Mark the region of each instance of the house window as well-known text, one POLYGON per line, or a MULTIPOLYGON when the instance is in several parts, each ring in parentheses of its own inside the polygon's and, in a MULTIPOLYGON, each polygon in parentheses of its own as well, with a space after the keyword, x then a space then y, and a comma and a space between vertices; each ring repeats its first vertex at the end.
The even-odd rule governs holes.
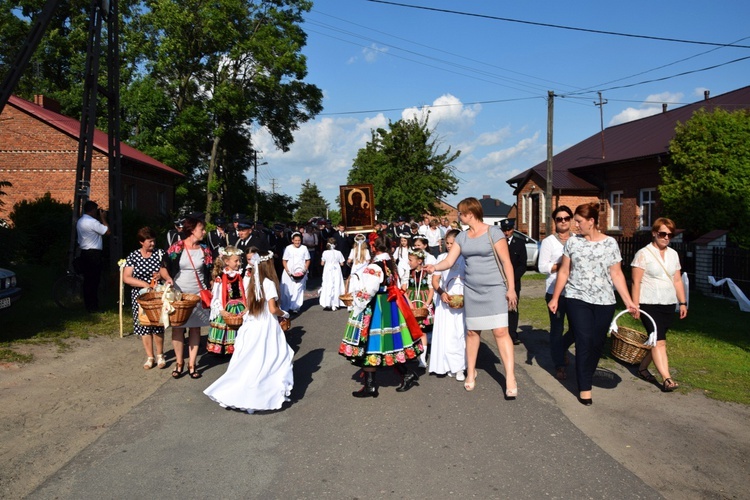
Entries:
POLYGON ((653 188, 640 189, 640 204, 639 225, 641 229, 650 229, 655 219, 656 188, 653 188))
POLYGON ((622 204, 623 191, 615 191, 610 193, 610 198, 609 229, 613 229, 618 230, 622 228, 622 223, 621 219, 622 213, 622 204))
POLYGON ((159 191, 157 195, 157 202, 158 210, 160 215, 167 215, 167 197, 165 191, 159 191))
POLYGON ((127 208, 132 209, 137 209, 137 190, 135 184, 125 185, 125 192, 124 203, 127 208))
POLYGON ((524 194, 523 196, 522 194, 521 207, 521 218, 523 224, 527 223, 527 204, 528 196, 524 194))

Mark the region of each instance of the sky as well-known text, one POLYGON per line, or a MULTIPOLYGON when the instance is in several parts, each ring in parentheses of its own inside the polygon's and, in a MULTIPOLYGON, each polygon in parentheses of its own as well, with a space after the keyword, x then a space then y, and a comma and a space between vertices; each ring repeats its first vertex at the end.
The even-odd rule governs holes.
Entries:
POLYGON ((705 89, 713 97, 750 84, 750 1, 738 0, 708 2, 689 0, 610 2, 579 0, 575 2, 472 0, 406 0, 387 3, 364 0, 316 0, 302 27, 309 36, 302 52, 307 58, 308 74, 305 80, 323 90, 323 110, 315 119, 300 125, 288 153, 276 149, 267 133, 257 130, 254 143, 261 154, 258 178, 260 190, 280 192, 296 199, 306 178, 315 183, 332 209, 339 209, 339 186, 344 184, 358 150, 366 145, 373 130, 403 118, 422 117, 429 109, 429 123, 442 153, 449 147, 462 153, 453 164, 459 181, 457 193, 444 199, 454 207, 462 198, 489 195, 511 205, 516 201, 507 180, 545 160, 547 147, 548 91, 554 91, 553 150, 556 154, 607 127, 661 112, 663 102, 671 109, 703 99, 705 89))

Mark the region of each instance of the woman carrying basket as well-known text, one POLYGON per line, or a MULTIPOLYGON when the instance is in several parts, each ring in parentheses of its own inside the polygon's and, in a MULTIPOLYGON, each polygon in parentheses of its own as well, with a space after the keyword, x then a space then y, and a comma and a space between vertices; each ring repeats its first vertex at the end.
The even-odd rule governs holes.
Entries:
POLYGON ((574 334, 576 355, 576 372, 580 403, 587 406, 592 404, 592 382, 615 309, 614 285, 630 313, 638 318, 638 307, 631 299, 621 267, 621 256, 617 242, 599 231, 598 227, 599 203, 589 203, 578 206, 574 213, 574 226, 578 228, 578 234, 569 238, 564 247, 562 260, 552 298, 548 302, 548 308, 553 314, 557 313, 561 294, 565 291, 567 312, 571 330, 574 334))
MULTIPOLYGON (((680 319, 684 319, 688 312, 685 289, 681 277, 679 257, 676 251, 669 247, 669 242, 675 233, 676 227, 673 221, 667 218, 658 218, 652 226, 652 242, 637 252, 632 263, 632 298, 636 304, 640 303, 639 308, 650 315, 656 324, 657 334, 657 343, 642 360, 638 369, 638 377, 655 384, 656 378, 649 372, 648 368, 652 360, 663 380, 662 390, 669 393, 680 386, 671 379, 666 349, 666 332, 671 325, 677 304, 680 319)), ((652 322, 641 319, 649 335, 653 330, 652 322)))

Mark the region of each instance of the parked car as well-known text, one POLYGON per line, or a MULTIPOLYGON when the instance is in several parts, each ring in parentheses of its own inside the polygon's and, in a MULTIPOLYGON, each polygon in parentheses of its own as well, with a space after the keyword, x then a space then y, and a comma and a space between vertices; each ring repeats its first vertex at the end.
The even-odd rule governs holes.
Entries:
POLYGON ((514 231, 514 238, 517 238, 525 242, 527 253, 527 267, 530 269, 537 269, 538 258, 539 252, 540 242, 518 231, 514 231))
POLYGON ((4 309, 9 307, 21 296, 21 290, 17 285, 17 281, 16 274, 8 269, 0 268, 0 309, 4 309))

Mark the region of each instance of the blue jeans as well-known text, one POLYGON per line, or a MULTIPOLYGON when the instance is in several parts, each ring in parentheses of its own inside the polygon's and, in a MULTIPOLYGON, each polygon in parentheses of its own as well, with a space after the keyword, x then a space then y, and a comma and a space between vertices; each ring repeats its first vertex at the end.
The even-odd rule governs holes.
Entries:
MULTIPOLYGON (((552 359, 556 369, 565 368, 565 353, 574 342, 575 337, 571 329, 564 335, 564 324, 567 311, 567 302, 565 296, 561 296, 558 301, 558 308, 557 313, 553 314, 548 310, 550 321, 550 350, 552 359)), ((547 293, 544 298, 548 304, 551 299, 552 294, 547 293)))
POLYGON ((615 304, 607 305, 590 304, 578 299, 567 298, 567 312, 571 328, 575 336, 576 362, 576 370, 578 391, 591 391, 593 377, 603 350, 608 330, 612 320, 615 309, 615 304))

